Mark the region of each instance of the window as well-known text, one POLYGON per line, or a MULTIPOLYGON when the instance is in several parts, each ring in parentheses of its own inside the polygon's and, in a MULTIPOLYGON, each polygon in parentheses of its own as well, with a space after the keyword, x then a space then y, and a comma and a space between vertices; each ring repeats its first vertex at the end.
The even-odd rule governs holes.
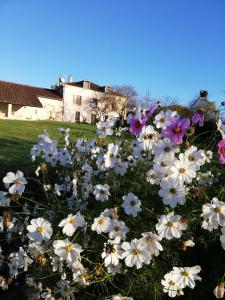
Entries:
POLYGON ((111 92, 111 87, 110 86, 106 86, 104 87, 105 93, 107 93, 111 92))
POLYGON ((75 116, 75 122, 80 122, 80 112, 76 111, 75 116))
POLYGON ((80 106, 82 102, 82 96, 76 95, 74 95, 73 98, 73 104, 75 105, 79 105, 80 106))
POLYGON ((92 100, 92 106, 93 108, 97 108, 98 103, 98 99, 94 98, 92 100))

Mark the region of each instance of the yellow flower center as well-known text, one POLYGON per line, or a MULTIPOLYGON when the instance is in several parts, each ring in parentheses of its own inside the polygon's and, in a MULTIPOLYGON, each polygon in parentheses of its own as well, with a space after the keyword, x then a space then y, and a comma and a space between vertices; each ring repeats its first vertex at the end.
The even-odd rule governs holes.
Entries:
POLYGON ((121 227, 116 226, 114 229, 115 232, 119 232, 120 228, 121 227))
POLYGON ((195 158, 194 157, 190 155, 188 158, 190 162, 191 160, 191 162, 195 160, 195 158))
POLYGON ((148 244, 152 244, 153 240, 154 239, 150 236, 146 237, 146 243, 148 244))
POLYGON ((171 192, 169 193, 176 194, 176 189, 175 188, 171 188, 170 191, 171 192))
POLYGON ((44 228, 40 226, 38 227, 37 227, 36 231, 39 233, 43 233, 44 232, 44 228))
POLYGON ((168 153, 169 151, 170 153, 170 148, 169 147, 165 147, 164 150, 164 152, 168 153))
POLYGON ((104 223, 103 219, 99 219, 98 222, 98 224, 102 225, 104 223))
POLYGON ((175 133, 179 133, 181 130, 181 128, 179 127, 175 127, 174 130, 175 133))
POLYGON ((133 252, 133 255, 138 256, 140 255, 140 251, 137 249, 136 248, 133 252))
POLYGON ((190 274, 186 271, 184 271, 183 274, 183 276, 188 277, 189 275, 190 274))
POLYGON ((175 286, 175 282, 171 280, 169 283, 171 286, 175 286))
POLYGON ((182 174, 185 173, 186 169, 185 171, 185 168, 181 168, 178 170, 180 171, 178 172, 182 174))
POLYGON ((14 184, 18 185, 22 182, 18 179, 16 179, 14 182, 14 184))
POLYGON ((170 222, 170 220, 167 224, 167 225, 169 228, 173 227, 173 222, 170 222))
POLYGON ((73 249, 73 248, 72 244, 70 244, 65 247, 66 252, 68 252, 68 253, 72 251, 73 249))
POLYGON ((221 208, 217 207, 215 208, 215 212, 219 214, 220 212, 221 214, 221 208))
POLYGON ((73 218, 71 218, 69 222, 70 224, 74 225, 75 223, 75 219, 73 218))

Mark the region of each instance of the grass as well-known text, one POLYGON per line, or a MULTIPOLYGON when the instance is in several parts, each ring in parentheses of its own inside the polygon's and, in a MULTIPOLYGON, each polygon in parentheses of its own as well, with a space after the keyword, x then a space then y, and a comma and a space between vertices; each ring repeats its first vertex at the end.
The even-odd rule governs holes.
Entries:
POLYGON ((57 132, 57 128, 61 127, 66 128, 70 128, 73 139, 80 137, 86 137, 87 139, 96 138, 96 129, 94 125, 51 121, 29 121, 7 120, 0 120, 0 180, 4 176, 6 172, 19 170, 23 171, 27 174, 33 171, 32 167, 32 163, 30 157, 30 150, 34 144, 38 143, 38 136, 45 128, 49 133, 52 138, 57 138, 61 135, 57 132))

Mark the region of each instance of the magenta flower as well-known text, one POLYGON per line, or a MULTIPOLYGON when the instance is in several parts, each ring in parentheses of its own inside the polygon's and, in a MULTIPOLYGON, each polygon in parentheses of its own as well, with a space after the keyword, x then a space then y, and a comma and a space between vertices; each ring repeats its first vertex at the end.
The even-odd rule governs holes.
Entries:
POLYGON ((136 135, 139 135, 141 133, 142 129, 145 125, 147 119, 145 118, 144 118, 140 120, 139 119, 135 114, 134 116, 132 116, 130 123, 130 132, 136 135))
POLYGON ((220 141, 217 146, 218 148, 218 153, 221 164, 225 164, 225 139, 224 139, 220 141))
POLYGON ((202 109, 198 109, 200 110, 196 111, 192 117, 192 122, 199 125, 201 128, 204 124, 204 112, 206 112, 202 109))
POLYGON ((144 110, 146 111, 142 114, 141 119, 144 118, 145 118, 149 119, 153 114, 157 108, 159 104, 159 102, 155 102, 151 104, 147 110, 144 110))
POLYGON ((173 117, 169 126, 166 127, 163 131, 163 133, 164 137, 168 137, 171 141, 171 142, 176 144, 180 144, 182 143, 182 139, 186 131, 190 125, 190 120, 188 119, 180 119, 177 117, 173 117))

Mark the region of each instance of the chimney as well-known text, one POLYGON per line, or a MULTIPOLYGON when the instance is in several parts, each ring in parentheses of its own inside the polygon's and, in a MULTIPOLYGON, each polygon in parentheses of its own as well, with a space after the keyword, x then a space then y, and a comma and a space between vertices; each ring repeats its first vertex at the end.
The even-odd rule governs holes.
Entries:
POLYGON ((73 78, 72 75, 69 75, 68 78, 68 83, 69 83, 73 82, 73 78))

